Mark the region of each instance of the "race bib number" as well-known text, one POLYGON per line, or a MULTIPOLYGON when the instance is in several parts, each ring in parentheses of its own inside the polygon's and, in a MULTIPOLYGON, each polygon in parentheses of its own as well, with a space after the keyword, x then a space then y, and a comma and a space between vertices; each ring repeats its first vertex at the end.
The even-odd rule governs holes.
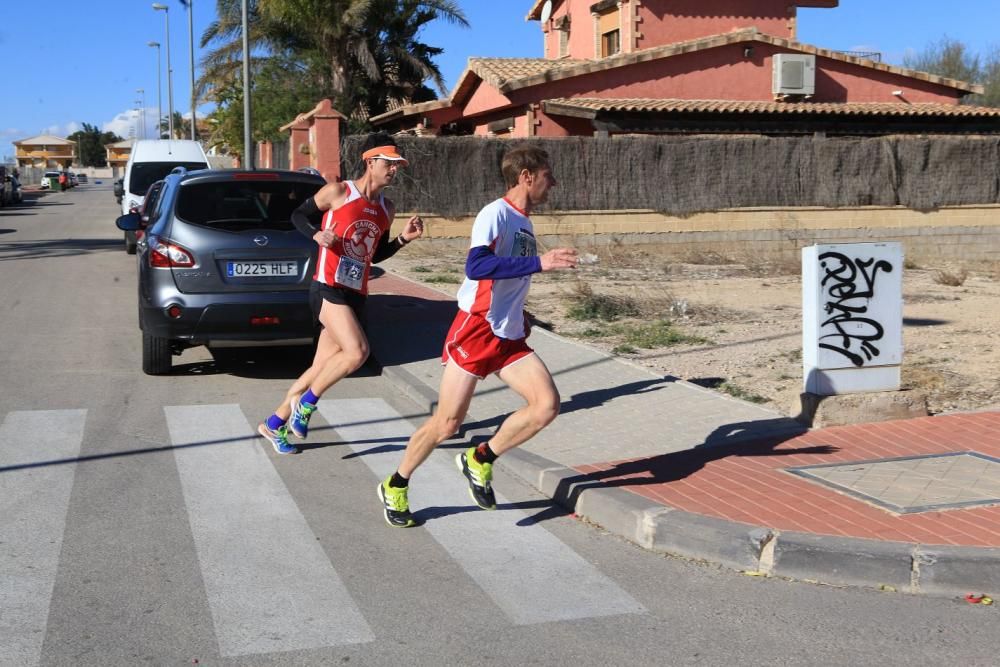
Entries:
POLYGON ((530 234, 524 231, 519 231, 515 233, 514 247, 514 251, 513 255, 523 257, 536 256, 537 251, 535 238, 530 234))
POLYGON ((338 264, 335 276, 336 282, 346 287, 360 291, 362 288, 365 264, 345 256, 342 256, 338 264))

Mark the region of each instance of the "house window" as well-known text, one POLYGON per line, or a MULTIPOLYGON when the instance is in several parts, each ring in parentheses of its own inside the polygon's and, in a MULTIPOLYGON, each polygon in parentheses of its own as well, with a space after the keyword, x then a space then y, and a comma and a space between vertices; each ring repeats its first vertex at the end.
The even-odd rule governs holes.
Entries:
POLYGON ((600 40, 600 58, 612 56, 620 52, 620 12, 616 5, 613 9, 598 13, 597 20, 598 33, 600 40))
POLYGON ((559 32, 558 55, 561 58, 569 56, 570 18, 568 14, 554 20, 554 28, 559 32))
POLYGON ((619 53, 620 49, 620 34, 618 28, 607 33, 603 33, 601 37, 601 57, 607 57, 619 53))

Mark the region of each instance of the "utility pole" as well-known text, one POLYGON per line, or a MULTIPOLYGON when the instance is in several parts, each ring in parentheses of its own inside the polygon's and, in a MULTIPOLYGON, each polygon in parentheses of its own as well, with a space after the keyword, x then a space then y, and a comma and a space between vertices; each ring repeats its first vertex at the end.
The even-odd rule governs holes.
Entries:
POLYGON ((244 113, 244 169, 253 170, 255 158, 251 136, 251 104, 250 65, 250 54, 248 28, 248 0, 242 0, 242 36, 243 58, 243 91, 244 113))
POLYGON ((194 44, 193 37, 193 0, 179 0, 184 4, 187 9, 188 17, 189 39, 190 82, 191 88, 191 140, 197 140, 196 125, 196 103, 195 80, 194 44))

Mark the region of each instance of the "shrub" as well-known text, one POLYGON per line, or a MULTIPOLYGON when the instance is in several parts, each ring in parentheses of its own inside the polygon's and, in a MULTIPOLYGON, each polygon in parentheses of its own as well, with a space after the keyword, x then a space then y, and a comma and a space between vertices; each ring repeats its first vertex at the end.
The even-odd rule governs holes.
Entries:
POLYGON ((462 278, 455 275, 447 275, 437 274, 424 278, 423 280, 428 283, 458 284, 462 283, 462 278))
POLYGON ((935 283, 948 286, 962 286, 968 277, 968 272, 964 269, 963 269, 957 273, 953 273, 943 270, 936 271, 933 280, 935 283))
POLYGON ((616 297, 608 295, 594 294, 589 286, 581 282, 576 285, 575 293, 569 297, 573 303, 567 313, 570 318, 580 320, 594 320, 613 321, 623 317, 632 317, 640 315, 640 310, 635 301, 629 297, 616 297))

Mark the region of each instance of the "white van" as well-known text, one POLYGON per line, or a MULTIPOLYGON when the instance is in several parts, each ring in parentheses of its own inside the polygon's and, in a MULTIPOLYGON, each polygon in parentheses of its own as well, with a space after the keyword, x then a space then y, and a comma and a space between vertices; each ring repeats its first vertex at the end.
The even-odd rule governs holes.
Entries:
POLYGON ((122 214, 128 214, 130 210, 140 208, 150 185, 168 175, 173 168, 182 166, 189 170, 205 169, 209 168, 208 158, 201 144, 193 140, 139 140, 134 143, 124 172, 123 183, 124 195, 121 200, 122 214))

